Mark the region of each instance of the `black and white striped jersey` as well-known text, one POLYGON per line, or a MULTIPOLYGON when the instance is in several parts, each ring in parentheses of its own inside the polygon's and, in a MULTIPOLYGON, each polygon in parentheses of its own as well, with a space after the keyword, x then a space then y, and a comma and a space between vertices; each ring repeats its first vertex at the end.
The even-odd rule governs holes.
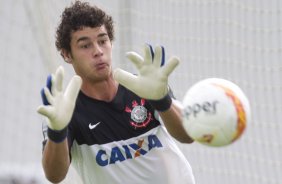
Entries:
POLYGON ((74 113, 68 128, 68 139, 71 152, 72 164, 79 174, 85 184, 114 184, 118 183, 129 184, 142 184, 146 183, 159 184, 194 184, 194 180, 191 168, 188 162, 177 146, 173 139, 168 133, 162 122, 158 120, 158 115, 148 101, 139 97, 119 84, 117 95, 112 102, 107 102, 96 100, 89 97, 80 92, 78 96, 74 113))

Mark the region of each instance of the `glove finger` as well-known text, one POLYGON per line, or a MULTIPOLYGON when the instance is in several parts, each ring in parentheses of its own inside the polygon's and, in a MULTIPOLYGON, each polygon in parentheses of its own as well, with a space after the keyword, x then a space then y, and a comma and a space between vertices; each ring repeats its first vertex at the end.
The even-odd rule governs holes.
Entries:
POLYGON ((142 66, 143 62, 144 59, 141 57, 143 56, 141 56, 135 52, 128 52, 127 51, 126 56, 136 67, 138 69, 142 66))
POLYGON ((163 46, 157 46, 155 49, 155 55, 154 59, 153 64, 158 67, 163 66, 165 62, 165 50, 163 46))
POLYGON ((169 76, 170 74, 176 67, 179 63, 179 59, 176 57, 172 57, 174 58, 171 58, 167 64, 162 68, 163 72, 166 76, 169 76))
POLYGON ((51 94, 50 90, 46 87, 45 86, 42 90, 43 95, 45 99, 43 99, 41 100, 47 100, 45 102, 43 101, 43 104, 46 105, 52 105, 54 101, 53 95, 51 94), (47 102, 49 104, 44 104, 47 102))
POLYGON ((56 71, 54 80, 56 81, 54 81, 55 89, 59 92, 61 92, 63 90, 63 86, 64 72, 64 68, 61 66, 59 66, 56 71))
POLYGON ((47 81, 47 85, 46 85, 49 90, 50 88, 50 92, 53 96, 54 93, 55 95, 57 91, 55 86, 56 80, 56 79, 54 74, 50 74, 47 80, 50 80, 48 81, 47 81))
POLYGON ((52 89, 52 75, 50 75, 47 77, 46 86, 49 90, 50 92, 52 89))
POLYGON ((80 76, 76 75, 74 76, 73 76, 66 89, 64 96, 72 102, 75 102, 79 92, 82 84, 82 80, 80 76))
POLYGON ((51 106, 47 106, 41 105, 37 108, 37 112, 42 115, 50 119, 51 119, 53 114, 54 114, 54 108, 51 106))
POLYGON ((119 68, 117 68, 116 70, 115 68, 114 75, 113 73, 114 78, 116 81, 130 90, 134 91, 135 87, 136 89, 136 84, 137 76, 134 75, 130 73, 119 68))
MULTIPOLYGON (((42 101, 44 105, 50 105, 50 103, 48 101, 44 91, 44 88, 42 88, 40 92, 42 101)), ((49 89, 48 86, 47 88, 49 89)))
POLYGON ((154 57, 154 52, 152 46, 149 44, 145 44, 144 49, 144 56, 145 54, 144 59, 144 63, 146 64, 150 64, 148 65, 152 64, 153 60, 155 56, 154 57))

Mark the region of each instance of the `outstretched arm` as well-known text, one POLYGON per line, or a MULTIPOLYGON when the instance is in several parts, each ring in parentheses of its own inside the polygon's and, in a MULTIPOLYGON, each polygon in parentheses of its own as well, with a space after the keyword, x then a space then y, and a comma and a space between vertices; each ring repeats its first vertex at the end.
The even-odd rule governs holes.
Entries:
POLYGON ((173 101, 169 109, 165 111, 159 113, 169 133, 177 140, 182 143, 191 143, 194 141, 186 132, 183 126, 182 121, 182 115, 181 108, 177 103, 173 101))
POLYGON ((43 103, 43 105, 39 106, 37 110, 39 113, 47 118, 48 130, 47 128, 48 139, 44 148, 43 153, 42 165, 47 179, 53 183, 57 183, 63 180, 67 174, 70 163, 68 144, 67 137, 68 131, 67 127, 71 119, 74 110, 76 99, 80 89, 82 81, 79 76, 74 76, 71 80, 64 93, 63 90, 63 84, 64 72, 63 67, 59 67, 54 75, 49 76, 47 82, 47 86, 43 88, 41 92, 43 103))
POLYGON ((134 75, 121 69, 116 69, 114 73, 115 79, 121 84, 139 96, 143 98, 148 99, 154 108, 159 111, 161 117, 164 122, 167 129, 171 135, 181 142, 189 143, 194 142, 185 131, 182 124, 182 119, 181 108, 176 105, 171 98, 168 93, 168 77, 176 67, 180 60, 176 57, 172 57, 165 65, 165 52, 163 47, 159 46, 155 48, 155 54, 151 46, 152 45, 145 45, 144 50, 144 58, 138 54, 134 52, 128 52, 127 56, 134 65, 135 65, 139 72, 139 75, 134 75))
POLYGON ((45 173, 46 178, 51 182, 54 183, 58 183, 62 181, 65 177, 67 174, 70 163, 69 153, 68 146, 68 142, 66 138, 63 142, 57 143, 53 142, 52 140, 48 140, 46 143, 43 153, 42 161, 43 169, 45 173))

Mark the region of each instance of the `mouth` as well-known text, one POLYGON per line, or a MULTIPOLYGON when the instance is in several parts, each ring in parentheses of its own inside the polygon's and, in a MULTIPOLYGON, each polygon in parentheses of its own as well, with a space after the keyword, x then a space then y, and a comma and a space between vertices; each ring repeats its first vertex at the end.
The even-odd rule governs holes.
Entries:
POLYGON ((95 65, 96 69, 101 70, 107 67, 109 65, 107 63, 101 62, 102 63, 98 63, 95 65))

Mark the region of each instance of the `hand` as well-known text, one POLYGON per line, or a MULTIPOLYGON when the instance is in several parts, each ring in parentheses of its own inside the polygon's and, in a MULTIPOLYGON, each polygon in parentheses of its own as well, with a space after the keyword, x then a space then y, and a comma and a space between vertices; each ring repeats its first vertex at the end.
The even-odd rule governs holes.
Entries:
POLYGON ((42 95, 43 105, 38 106, 37 112, 41 114, 46 117, 47 117, 48 127, 53 130, 59 131, 63 129, 67 126, 71 119, 74 110, 76 99, 78 95, 82 82, 81 78, 77 75, 73 76, 64 93, 63 90, 63 86, 64 70, 61 65, 56 71, 55 75, 53 74, 49 76, 47 82, 47 86, 43 88, 42 95))
POLYGON ((155 49, 155 56, 151 46, 146 44, 144 48, 145 54, 144 58, 134 52, 128 52, 127 56, 130 60, 136 67, 138 69, 139 75, 134 75, 119 68, 114 71, 114 77, 119 83, 127 88, 139 96, 146 99, 151 100, 157 100, 161 99, 167 95, 168 91, 168 77, 178 64, 179 63, 179 59, 175 57, 172 57, 167 64, 163 66, 165 59, 165 52, 163 46, 157 46, 155 49))

